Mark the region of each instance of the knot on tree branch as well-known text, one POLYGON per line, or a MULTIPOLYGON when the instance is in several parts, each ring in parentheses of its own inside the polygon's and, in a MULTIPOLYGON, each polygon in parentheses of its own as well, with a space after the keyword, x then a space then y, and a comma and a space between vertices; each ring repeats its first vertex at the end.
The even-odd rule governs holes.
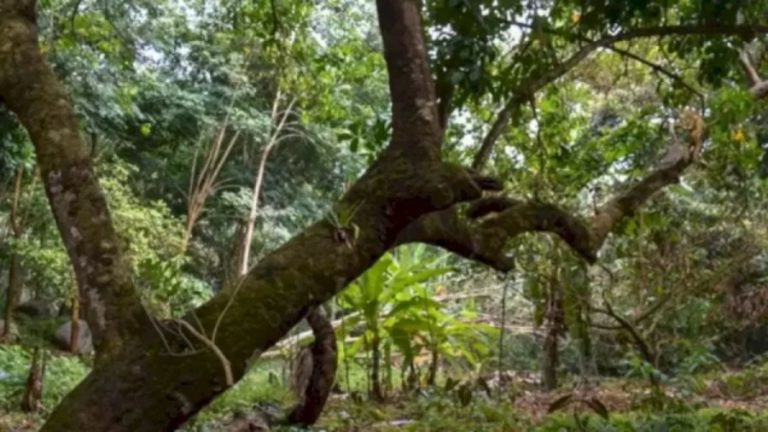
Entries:
POLYGON ((503 183, 494 177, 479 174, 469 169, 453 164, 439 162, 435 168, 433 164, 423 167, 418 167, 417 180, 420 184, 421 194, 428 199, 433 211, 442 210, 463 202, 473 201, 482 198, 484 192, 488 191, 493 192, 503 190, 503 183))

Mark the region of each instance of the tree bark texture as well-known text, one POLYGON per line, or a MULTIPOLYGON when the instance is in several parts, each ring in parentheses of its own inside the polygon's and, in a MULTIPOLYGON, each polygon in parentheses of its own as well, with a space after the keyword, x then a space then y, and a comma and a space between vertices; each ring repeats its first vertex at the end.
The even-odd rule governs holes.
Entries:
POLYGON ((112 224, 105 198, 95 176, 88 149, 80 134, 74 112, 62 86, 38 48, 34 0, 0 0, 0 97, 15 114, 28 132, 36 150, 37 161, 49 201, 61 235, 73 266, 84 303, 88 322, 92 324, 95 345, 99 347, 100 357, 116 352, 124 340, 134 334, 146 317, 118 244, 118 239, 112 224))

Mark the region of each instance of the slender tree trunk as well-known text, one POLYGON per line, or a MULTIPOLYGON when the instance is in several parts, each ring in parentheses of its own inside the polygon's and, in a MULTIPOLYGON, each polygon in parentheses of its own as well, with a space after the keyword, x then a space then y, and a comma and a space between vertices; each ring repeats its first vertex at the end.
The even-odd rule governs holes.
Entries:
POLYGON ((251 245, 254 229, 258 214, 259 203, 263 181, 268 159, 271 152, 280 141, 282 133, 295 102, 295 99, 290 102, 285 110, 281 115, 279 112, 280 103, 283 95, 279 89, 276 94, 272 109, 272 124, 274 128, 271 132, 268 141, 264 146, 261 152, 253 187, 248 219, 245 224, 245 232, 239 241, 241 245, 237 250, 241 254, 237 257, 238 269, 238 275, 242 276, 246 274, 249 268, 251 249, 251 245))
POLYGON ((554 390, 558 387, 557 370, 559 362, 559 338, 562 331, 563 323, 563 318, 562 301, 557 288, 553 284, 549 291, 547 322, 547 332, 543 346, 544 358, 542 372, 542 382, 545 390, 550 391, 554 390))
POLYGON ((411 359, 409 363, 407 380, 407 384, 408 390, 413 391, 420 389, 420 371, 416 368, 414 359, 411 359))
POLYGON ((21 407, 22 411, 29 413, 35 413, 39 411, 42 399, 45 368, 45 352, 39 348, 35 348, 33 355, 32 361, 28 375, 24 394, 21 407))
MULTIPOLYGON (((650 346, 631 322, 623 317, 615 311, 612 305, 604 295, 604 300, 605 310, 600 310, 605 314, 611 317, 619 324, 620 328, 628 333, 636 347, 645 361, 649 363, 654 369, 658 369, 660 366, 658 362, 658 353, 650 346)), ((659 382, 655 374, 651 374, 649 378, 650 382, 653 386, 658 386, 659 382)))
POLYGON ((194 228, 205 210, 207 199, 218 190, 219 175, 231 152, 240 137, 240 131, 235 131, 225 144, 225 140, 229 123, 229 115, 227 115, 220 126, 212 141, 204 150, 205 154, 202 160, 202 165, 198 168, 198 159, 199 153, 196 152, 192 165, 187 193, 187 206, 185 227, 181 242, 181 254, 185 253, 191 240, 194 228))
POLYGON ((71 320, 70 331, 70 351, 75 354, 79 353, 80 348, 79 344, 80 340, 80 321, 79 304, 80 306, 79 297, 76 290, 72 297, 71 320))
POLYGON ((371 368, 370 372, 371 390, 371 398, 377 401, 384 401, 384 396, 381 384, 380 372, 381 356, 381 352, 380 348, 381 342, 378 328, 373 330, 373 336, 371 342, 371 368))
MULTIPOLYGON (((14 252, 12 252, 9 260, 8 281, 6 296, 6 302, 4 312, 4 320, 3 333, 0 338, 5 341, 10 341, 12 337, 11 331, 13 324, 13 313, 20 300, 22 292, 19 280, 19 256, 14 252)), ((23 230, 19 218, 19 203, 22 191, 23 169, 19 167, 15 176, 12 206, 9 221, 13 237, 16 241, 20 238, 23 230)))
POLYGON ((386 343, 384 347, 385 367, 385 375, 386 390, 389 394, 394 391, 393 380, 392 355, 392 343, 386 343))
POLYGON ((182 254, 186 253, 186 252, 189 247, 189 243, 191 239, 193 229, 196 222, 193 218, 188 215, 185 222, 185 226, 180 245, 180 249, 182 254))
POLYGON ((558 333, 551 328, 547 333, 544 344, 544 359, 542 380, 545 390, 551 391, 556 389, 558 385, 557 378, 558 356, 558 333))
POLYGON ((11 330, 13 325, 13 313, 20 300, 22 291, 19 282, 18 274, 19 268, 18 261, 18 256, 14 253, 12 253, 9 260, 8 281, 8 286, 6 294, 6 301, 4 311, 4 320, 3 333, 1 339, 7 342, 11 342, 13 335, 11 330))
POLYGON ((252 195, 248 218, 245 222, 243 235, 240 240, 240 247, 237 248, 239 254, 236 258, 238 265, 238 275, 241 276, 246 274, 248 270, 250 260, 251 246, 255 224, 257 219, 259 202, 263 179, 269 155, 272 149, 268 144, 262 150, 256 175, 252 191, 252 195))

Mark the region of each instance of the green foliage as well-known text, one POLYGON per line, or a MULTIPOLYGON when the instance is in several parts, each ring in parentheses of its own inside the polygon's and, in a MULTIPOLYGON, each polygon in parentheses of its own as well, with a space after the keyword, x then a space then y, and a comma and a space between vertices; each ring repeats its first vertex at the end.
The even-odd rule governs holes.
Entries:
MULTIPOLYGON (((422 246, 398 249, 395 254, 388 254, 383 257, 340 296, 340 306, 360 311, 364 328, 363 336, 346 348, 347 356, 354 356, 359 350, 372 349, 371 341, 378 339, 384 344, 396 347, 402 357, 401 367, 403 371, 414 366, 415 360, 426 353, 437 353, 456 365, 468 364, 472 369, 480 367, 490 354, 489 341, 496 331, 488 326, 471 323, 449 313, 442 304, 433 298, 437 287, 433 280, 451 272, 452 268, 439 266, 445 255, 430 256, 430 251, 422 246)), ((354 326, 355 319, 344 322, 347 327, 354 326)), ((471 311, 465 310, 464 317, 471 315, 471 311)))
MULTIPOLYGON (((43 386, 42 415, 50 413, 63 397, 73 389, 85 376, 90 369, 79 357, 69 356, 56 356, 48 352, 43 386)), ((0 411, 17 411, 20 406, 32 357, 32 352, 19 346, 0 346, 0 402, 0 411)))
POLYGON ((645 414, 623 415, 612 416, 609 420, 598 417, 582 417, 578 420, 572 416, 551 417, 542 425, 533 429, 536 432, 579 432, 583 431, 616 432, 646 432, 663 430, 673 432, 721 432, 732 431, 757 432, 768 426, 768 417, 735 410, 735 411, 702 410, 702 411, 686 414, 657 415, 645 414))
POLYGON ((758 397, 763 394, 768 386, 768 363, 764 362, 747 367, 743 370, 724 374, 720 373, 714 376, 715 381, 720 391, 725 395, 730 397, 745 398, 758 397))
POLYGON ((512 430, 527 430, 530 424, 512 408, 484 399, 462 406, 452 394, 440 391, 430 391, 404 403, 379 406, 373 406, 369 404, 347 404, 333 408, 318 426, 323 430, 336 431, 346 430, 409 431, 479 431, 498 432, 512 430))

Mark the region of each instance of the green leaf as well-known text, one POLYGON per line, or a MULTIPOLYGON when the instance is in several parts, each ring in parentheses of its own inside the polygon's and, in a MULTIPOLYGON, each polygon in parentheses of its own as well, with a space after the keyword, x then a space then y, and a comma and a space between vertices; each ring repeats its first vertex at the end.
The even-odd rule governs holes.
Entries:
POLYGON ((454 271, 452 268, 437 268, 427 270, 414 274, 403 277, 396 278, 393 284, 393 289, 398 290, 417 284, 447 273, 454 271))
POLYGON ((152 125, 149 123, 142 123, 140 126, 140 132, 142 136, 146 137, 150 135, 152 131, 152 125))

